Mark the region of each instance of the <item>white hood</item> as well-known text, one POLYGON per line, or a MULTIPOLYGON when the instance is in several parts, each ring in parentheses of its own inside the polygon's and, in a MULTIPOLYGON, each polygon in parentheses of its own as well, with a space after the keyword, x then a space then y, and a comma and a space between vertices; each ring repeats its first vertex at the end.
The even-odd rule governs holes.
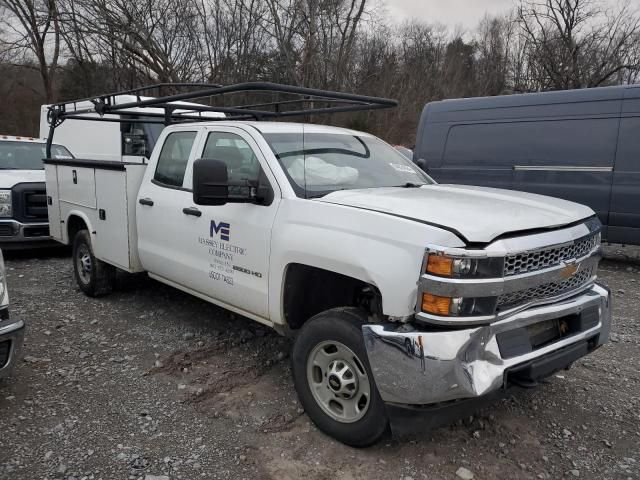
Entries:
POLYGON ((320 201, 382 212, 444 227, 457 233, 468 242, 488 243, 502 234, 527 230, 560 227, 593 216, 594 212, 588 207, 572 202, 545 196, 521 192, 481 187, 457 185, 430 185, 419 188, 384 188, 337 191, 321 198, 320 201))
POLYGON ((41 182, 45 182, 45 169, 39 170, 0 170, 0 189, 9 189, 18 183, 41 182))

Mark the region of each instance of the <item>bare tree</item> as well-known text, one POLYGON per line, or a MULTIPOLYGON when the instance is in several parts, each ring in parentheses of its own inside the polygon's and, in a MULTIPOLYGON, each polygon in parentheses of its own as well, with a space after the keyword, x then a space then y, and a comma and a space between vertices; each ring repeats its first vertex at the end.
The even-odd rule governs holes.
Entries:
POLYGON ((37 70, 41 79, 46 102, 51 103, 55 98, 55 92, 54 83, 60 55, 60 47, 59 14, 56 0, 0 0, 0 12, 6 32, 0 43, 0 49, 6 53, 23 58, 23 65, 37 70), (31 63, 35 59, 35 64, 31 63))
POLYGON ((539 70, 538 89, 563 89, 593 87, 610 83, 615 76, 624 71, 637 71, 640 67, 640 60, 637 47, 632 41, 640 29, 640 17, 631 8, 628 2, 616 10, 606 10, 602 3, 596 0, 522 0, 517 11, 518 20, 526 46, 526 61, 535 65, 529 68, 533 71, 539 70))

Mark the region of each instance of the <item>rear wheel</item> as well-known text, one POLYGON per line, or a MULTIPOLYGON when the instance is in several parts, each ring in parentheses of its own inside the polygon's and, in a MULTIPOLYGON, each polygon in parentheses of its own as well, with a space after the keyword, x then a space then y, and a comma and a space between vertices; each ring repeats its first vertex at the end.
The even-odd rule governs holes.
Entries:
POLYGON ((90 236, 88 230, 79 230, 74 238, 72 255, 73 259, 75 277, 78 285, 83 292, 89 296, 94 297, 108 294, 112 291, 115 281, 115 268, 112 266, 95 258, 92 248, 90 236))
POLYGON ((293 366, 294 382, 302 404, 312 421, 324 432, 346 444, 357 447, 363 447, 376 443, 388 430, 388 422, 384 405, 376 388, 368 361, 361 328, 367 317, 365 313, 357 309, 331 309, 310 319, 302 328, 296 340, 293 351, 293 366))

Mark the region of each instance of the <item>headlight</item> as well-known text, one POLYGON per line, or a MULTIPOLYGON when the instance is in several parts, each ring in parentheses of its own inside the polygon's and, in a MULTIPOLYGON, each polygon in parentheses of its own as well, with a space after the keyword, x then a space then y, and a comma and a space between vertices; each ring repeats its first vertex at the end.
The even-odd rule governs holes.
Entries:
POLYGON ((1 250, 0 251, 0 307, 3 307, 9 304, 8 300, 6 279, 4 262, 3 257, 1 250))
POLYGON ((480 254, 477 256, 465 256, 445 255, 435 251, 428 254, 425 269, 425 273, 441 277, 466 279, 467 278, 493 278, 502 276, 504 268, 504 257, 490 257, 480 254))
POLYGON ((0 190, 0 217, 4 217, 4 218, 12 216, 12 199, 11 190, 0 190))
MULTIPOLYGON (((446 253, 436 247, 430 247, 427 251, 427 255, 423 273, 429 276, 463 280, 470 280, 498 278, 503 276, 505 260, 503 256, 490 256, 484 251, 475 251, 469 250, 452 253, 450 248, 446 253)), ((436 295, 424 290, 419 304, 421 311, 432 315, 458 317, 494 315, 497 304, 497 297, 449 297, 436 295)))

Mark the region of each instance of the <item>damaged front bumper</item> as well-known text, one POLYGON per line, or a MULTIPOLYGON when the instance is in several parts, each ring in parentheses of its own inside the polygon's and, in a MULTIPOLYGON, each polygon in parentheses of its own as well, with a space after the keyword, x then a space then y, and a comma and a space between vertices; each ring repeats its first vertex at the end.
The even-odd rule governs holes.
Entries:
MULTIPOLYGON (((407 327, 396 324, 363 325, 364 340, 375 382, 383 400, 392 407, 404 406, 411 408, 437 405, 458 400, 477 399, 499 391, 510 383, 531 384, 569 365, 579 358, 596 349, 608 340, 611 321, 609 290, 599 284, 595 284, 587 290, 575 296, 550 304, 527 309, 490 325, 452 330, 436 328, 408 331, 407 327)), ((417 321, 413 329, 420 329, 417 321)))

